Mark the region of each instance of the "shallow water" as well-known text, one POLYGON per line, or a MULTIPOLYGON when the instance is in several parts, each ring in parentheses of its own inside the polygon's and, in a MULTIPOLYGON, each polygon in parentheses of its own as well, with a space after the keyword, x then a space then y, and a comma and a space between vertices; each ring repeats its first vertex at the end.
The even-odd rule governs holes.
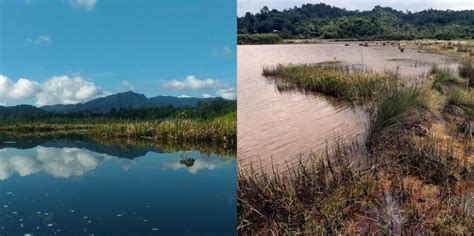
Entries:
POLYGON ((110 145, 102 145, 84 138, 68 137, 66 138, 37 138, 13 141, 4 138, 0 140, 0 235, 92 235, 227 235, 235 233, 236 223, 236 162, 235 157, 206 154, 196 151, 187 151, 167 152, 155 147, 145 147, 110 145), (192 158, 196 161, 189 166, 182 162, 183 158, 192 158))
POLYGON ((258 165, 262 164, 264 169, 268 168, 272 163, 280 166, 295 162, 300 156, 304 156, 312 152, 317 153, 332 145, 337 137, 345 140, 364 139, 367 123, 367 117, 361 109, 320 94, 312 94, 308 95, 295 91, 282 90, 261 75, 263 67, 281 64, 315 63, 329 61, 341 61, 349 64, 364 65, 375 71, 395 71, 406 77, 415 78, 427 72, 432 65, 456 66, 449 58, 439 54, 419 53, 417 49, 407 48, 403 54, 396 46, 371 45, 367 47, 360 47, 357 42, 352 42, 349 47, 341 43, 286 45, 246 45, 238 46, 238 159, 240 167, 245 168, 251 163, 258 165))

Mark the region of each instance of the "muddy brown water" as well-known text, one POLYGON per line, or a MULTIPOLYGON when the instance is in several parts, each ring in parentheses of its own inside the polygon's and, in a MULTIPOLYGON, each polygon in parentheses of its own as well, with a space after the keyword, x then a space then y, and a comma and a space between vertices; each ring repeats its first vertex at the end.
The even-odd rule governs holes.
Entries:
POLYGON ((359 108, 354 106, 320 94, 306 94, 296 91, 279 89, 270 81, 261 75, 263 67, 279 64, 317 63, 328 61, 340 61, 350 64, 362 64, 371 68, 375 71, 395 70, 404 76, 414 78, 425 74, 433 64, 449 66, 455 68, 454 62, 444 55, 419 52, 416 48, 407 48, 402 54, 396 46, 378 46, 360 47, 355 41, 346 46, 342 43, 290 45, 246 45, 238 46, 238 160, 240 168, 247 168, 250 163, 267 169, 273 164, 279 168, 295 162, 311 153, 319 153, 329 146, 333 145, 337 137, 346 141, 359 140, 364 140, 367 127, 367 115, 359 108))

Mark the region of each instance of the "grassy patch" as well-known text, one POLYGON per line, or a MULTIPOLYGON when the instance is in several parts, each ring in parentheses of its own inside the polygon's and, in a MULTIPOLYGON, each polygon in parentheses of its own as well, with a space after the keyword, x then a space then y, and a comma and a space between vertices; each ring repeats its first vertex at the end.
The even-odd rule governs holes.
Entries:
POLYGON ((162 121, 158 121, 123 123, 106 124, 98 126, 94 126, 90 131, 90 135, 98 137, 119 139, 123 138, 127 139, 134 138, 148 138, 160 141, 167 141, 191 143, 192 142, 199 142, 220 143, 232 146, 236 146, 236 124, 235 111, 225 116, 216 118, 209 121, 204 121, 188 119, 170 119, 162 121))
POLYGON ((282 81, 285 81, 300 89, 324 93, 324 94, 352 101, 357 100, 373 100, 387 92, 398 82, 398 78, 392 74, 384 73, 375 73, 367 71, 358 67, 344 65, 337 63, 322 63, 318 64, 288 65, 280 65, 264 68, 263 75, 269 77, 282 81))
POLYGON ((468 79, 469 83, 469 87, 474 87, 474 60, 472 59, 467 59, 463 60, 458 69, 459 71, 459 75, 464 78, 468 79))
POLYGON ((328 156, 320 158, 314 155, 309 162, 300 161, 296 166, 292 166, 285 174, 276 173, 266 174, 255 171, 245 172, 240 172, 238 180, 238 212, 239 220, 238 235, 271 234, 335 234, 341 230, 343 222, 355 214, 362 212, 365 208, 379 205, 379 197, 374 178, 370 176, 358 176, 352 172, 349 160, 349 152, 340 144, 335 150, 337 161, 329 161, 328 156))
POLYGON ((457 88, 449 91, 446 97, 446 105, 444 111, 448 113, 459 117, 463 116, 470 117, 474 116, 474 91, 457 88))
POLYGON ((447 93, 449 87, 455 85, 462 85, 466 83, 460 78, 459 78, 455 72, 448 68, 439 68, 435 66, 432 68, 430 72, 432 74, 433 78, 432 84, 432 88, 444 93, 447 93))
POLYGON ((380 100, 374 112, 371 116, 368 133, 367 144, 370 147, 377 143, 379 146, 380 142, 379 138, 385 136, 393 138, 399 138, 393 135, 394 131, 396 133, 407 128, 411 128, 420 127, 420 121, 424 112, 428 106, 424 93, 422 90, 415 88, 411 88, 407 89, 397 89, 392 91, 380 100))

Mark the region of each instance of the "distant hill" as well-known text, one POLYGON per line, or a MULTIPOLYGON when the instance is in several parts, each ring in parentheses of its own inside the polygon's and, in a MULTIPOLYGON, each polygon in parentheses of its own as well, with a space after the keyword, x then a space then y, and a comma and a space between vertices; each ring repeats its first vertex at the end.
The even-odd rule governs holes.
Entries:
POLYGON ((184 98, 168 96, 160 96, 148 98, 144 95, 130 91, 123 93, 119 93, 89 101, 85 103, 70 105, 61 105, 43 106, 41 109, 48 112, 61 113, 72 113, 85 111, 93 113, 105 113, 109 112, 113 109, 130 108, 134 109, 141 108, 152 108, 168 106, 170 105, 176 107, 188 107, 197 105, 200 102, 205 102, 222 99, 223 98, 184 98))
POLYGON ((28 105, 16 105, 18 106, 6 107, 0 106, 0 119, 14 119, 20 117, 36 118, 41 117, 47 113, 47 112, 34 106, 28 105))
POLYGON ((367 39, 389 39, 397 40, 422 38, 439 39, 474 39, 474 10, 467 10, 459 11, 430 9, 418 12, 400 11, 387 7, 376 6, 370 11, 347 10, 322 3, 318 4, 305 4, 300 7, 296 7, 281 11, 271 10, 267 7, 262 8, 260 12, 255 14, 250 13, 238 18, 238 34, 254 34, 277 33, 283 39, 300 38, 313 38, 342 39, 346 38, 367 39))

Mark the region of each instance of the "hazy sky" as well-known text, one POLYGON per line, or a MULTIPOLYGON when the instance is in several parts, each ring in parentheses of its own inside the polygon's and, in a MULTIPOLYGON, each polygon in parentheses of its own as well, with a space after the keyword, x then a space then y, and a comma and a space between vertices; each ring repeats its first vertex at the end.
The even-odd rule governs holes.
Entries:
POLYGON ((53 104, 72 104, 86 101, 109 94, 131 90, 149 96, 165 95, 180 96, 207 97, 218 96, 231 99, 235 99, 236 75, 236 0, 162 0, 158 1, 144 0, 123 0, 119 1, 105 0, 0 0, 0 105, 32 104, 39 106, 53 104))
POLYGON ((431 8, 436 9, 448 9, 455 10, 474 9, 474 0, 403 0, 399 1, 395 0, 351 0, 353 1, 345 0, 327 0, 323 1, 319 0, 238 0, 238 15, 241 16, 248 12, 256 13, 265 5, 272 9, 274 8, 280 10, 286 9, 295 6, 300 6, 306 3, 312 3, 314 4, 322 2, 334 6, 351 10, 359 9, 360 10, 371 10, 375 5, 388 6, 396 9, 405 11, 407 9, 413 12, 431 8))

